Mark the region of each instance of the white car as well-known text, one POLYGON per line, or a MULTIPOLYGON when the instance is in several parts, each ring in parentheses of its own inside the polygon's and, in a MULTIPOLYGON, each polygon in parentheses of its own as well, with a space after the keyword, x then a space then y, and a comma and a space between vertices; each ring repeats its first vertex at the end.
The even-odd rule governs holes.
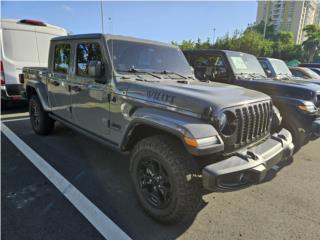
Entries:
POLYGON ((1 45, 0 54, 1 66, 0 70, 1 86, 1 104, 3 109, 8 101, 19 100, 24 100, 23 93, 24 91, 22 82, 20 82, 19 76, 22 72, 23 66, 43 67, 47 67, 50 42, 50 40, 54 37, 67 35, 66 30, 60 27, 54 26, 40 21, 30 20, 1 19, 0 34, 0 47, 1 45))

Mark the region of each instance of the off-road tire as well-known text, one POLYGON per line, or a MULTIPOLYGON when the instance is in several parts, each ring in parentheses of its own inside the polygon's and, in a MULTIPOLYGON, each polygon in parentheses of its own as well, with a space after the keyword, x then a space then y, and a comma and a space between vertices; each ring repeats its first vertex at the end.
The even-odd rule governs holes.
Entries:
POLYGON ((33 129, 36 134, 43 135, 47 135, 51 133, 53 131, 54 127, 54 120, 49 117, 48 113, 44 110, 40 101, 37 95, 32 95, 29 101, 29 109, 30 121, 33 129))
POLYGON ((187 221, 191 219, 197 211, 199 207, 201 198, 201 180, 199 177, 199 172, 198 167, 193 158, 190 154, 188 154, 181 142, 173 137, 162 135, 156 135, 144 139, 137 143, 134 148, 131 155, 130 170, 130 174, 134 189, 143 208, 152 218, 163 223, 175 223, 183 221, 187 221), (173 187, 172 192, 172 198, 170 203, 165 209, 158 209, 151 205, 145 198, 142 193, 137 175, 138 175, 138 170, 139 162, 148 157, 152 157, 157 159, 167 172, 173 187))

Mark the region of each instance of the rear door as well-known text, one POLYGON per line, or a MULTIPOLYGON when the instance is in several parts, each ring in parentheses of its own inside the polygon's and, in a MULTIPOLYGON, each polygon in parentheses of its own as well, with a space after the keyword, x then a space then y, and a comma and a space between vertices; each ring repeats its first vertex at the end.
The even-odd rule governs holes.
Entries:
POLYGON ((72 107, 72 114, 74 123, 80 127, 91 132, 92 133, 101 137, 107 137, 109 134, 109 109, 110 107, 108 99, 108 83, 110 83, 107 72, 109 71, 103 46, 104 46, 102 41, 98 39, 91 40, 81 40, 75 41, 74 48, 75 53, 74 60, 74 66, 72 74, 72 80, 70 83, 72 107), (102 66, 104 66, 101 75, 93 77, 90 73, 89 66, 96 62, 101 62, 102 66))
POLYGON ((6 84, 19 84, 19 74, 22 73, 22 67, 29 66, 38 67, 39 65, 35 31, 33 26, 28 26, 24 31, 20 29, 2 29, 3 39, 3 57, 2 59, 5 71, 4 74, 5 74, 6 84))
POLYGON ((52 47, 50 57, 48 80, 47 86, 48 86, 49 103, 51 107, 53 113, 59 117, 63 118, 64 120, 71 121, 71 103, 69 81, 72 63, 72 44, 71 40, 66 42, 52 42, 52 47))

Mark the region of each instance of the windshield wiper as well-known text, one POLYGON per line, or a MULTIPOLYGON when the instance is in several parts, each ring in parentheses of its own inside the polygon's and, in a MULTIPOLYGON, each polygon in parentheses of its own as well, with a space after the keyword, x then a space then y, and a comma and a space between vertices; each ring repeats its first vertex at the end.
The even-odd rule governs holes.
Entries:
POLYGON ((170 71, 162 70, 164 71, 158 72, 154 72, 152 73, 159 74, 167 74, 165 75, 169 74, 173 74, 178 76, 184 79, 187 79, 187 77, 182 75, 181 74, 170 71))
POLYGON ((278 75, 282 75, 287 77, 291 77, 293 76, 288 73, 281 73, 278 75))
POLYGON ((235 75, 241 78, 248 79, 252 80, 253 79, 260 77, 264 79, 267 77, 262 74, 258 73, 236 73, 235 75))
POLYGON ((260 73, 250 73, 251 76, 256 77, 260 77, 265 79, 266 77, 266 76, 260 73))
POLYGON ((288 80, 292 79, 292 76, 290 74, 286 73, 278 73, 277 75, 279 76, 281 80, 288 80))
POLYGON ((150 72, 144 71, 139 69, 135 69, 134 67, 129 68, 131 69, 126 70, 116 69, 116 71, 123 72, 132 73, 143 74, 147 74, 159 79, 163 79, 159 76, 157 76, 157 75, 150 72))
POLYGON ((246 73, 236 73, 235 76, 239 79, 240 78, 247 79, 245 80, 249 79, 253 79, 252 75, 251 77, 250 74, 246 73))

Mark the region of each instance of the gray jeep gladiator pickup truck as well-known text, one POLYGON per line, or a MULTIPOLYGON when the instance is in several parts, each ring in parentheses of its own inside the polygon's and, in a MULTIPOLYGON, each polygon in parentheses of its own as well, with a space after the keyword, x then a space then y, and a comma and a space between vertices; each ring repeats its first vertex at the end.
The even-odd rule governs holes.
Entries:
POLYGON ((49 134, 53 129, 56 120, 72 128, 122 152, 131 152, 130 174, 137 197, 143 208, 156 220, 164 222, 175 222, 188 219, 196 213, 201 199, 201 184, 205 189, 212 190, 227 191, 239 189, 263 180, 268 170, 277 163, 290 157, 294 148, 290 132, 284 129, 277 133, 269 134, 273 118, 280 118, 274 111, 270 97, 260 92, 220 83, 204 83, 195 79, 192 69, 179 48, 168 44, 119 36, 96 34, 88 34, 53 38, 51 42, 48 69, 24 68, 23 75, 25 82, 32 127, 37 134, 49 134))

